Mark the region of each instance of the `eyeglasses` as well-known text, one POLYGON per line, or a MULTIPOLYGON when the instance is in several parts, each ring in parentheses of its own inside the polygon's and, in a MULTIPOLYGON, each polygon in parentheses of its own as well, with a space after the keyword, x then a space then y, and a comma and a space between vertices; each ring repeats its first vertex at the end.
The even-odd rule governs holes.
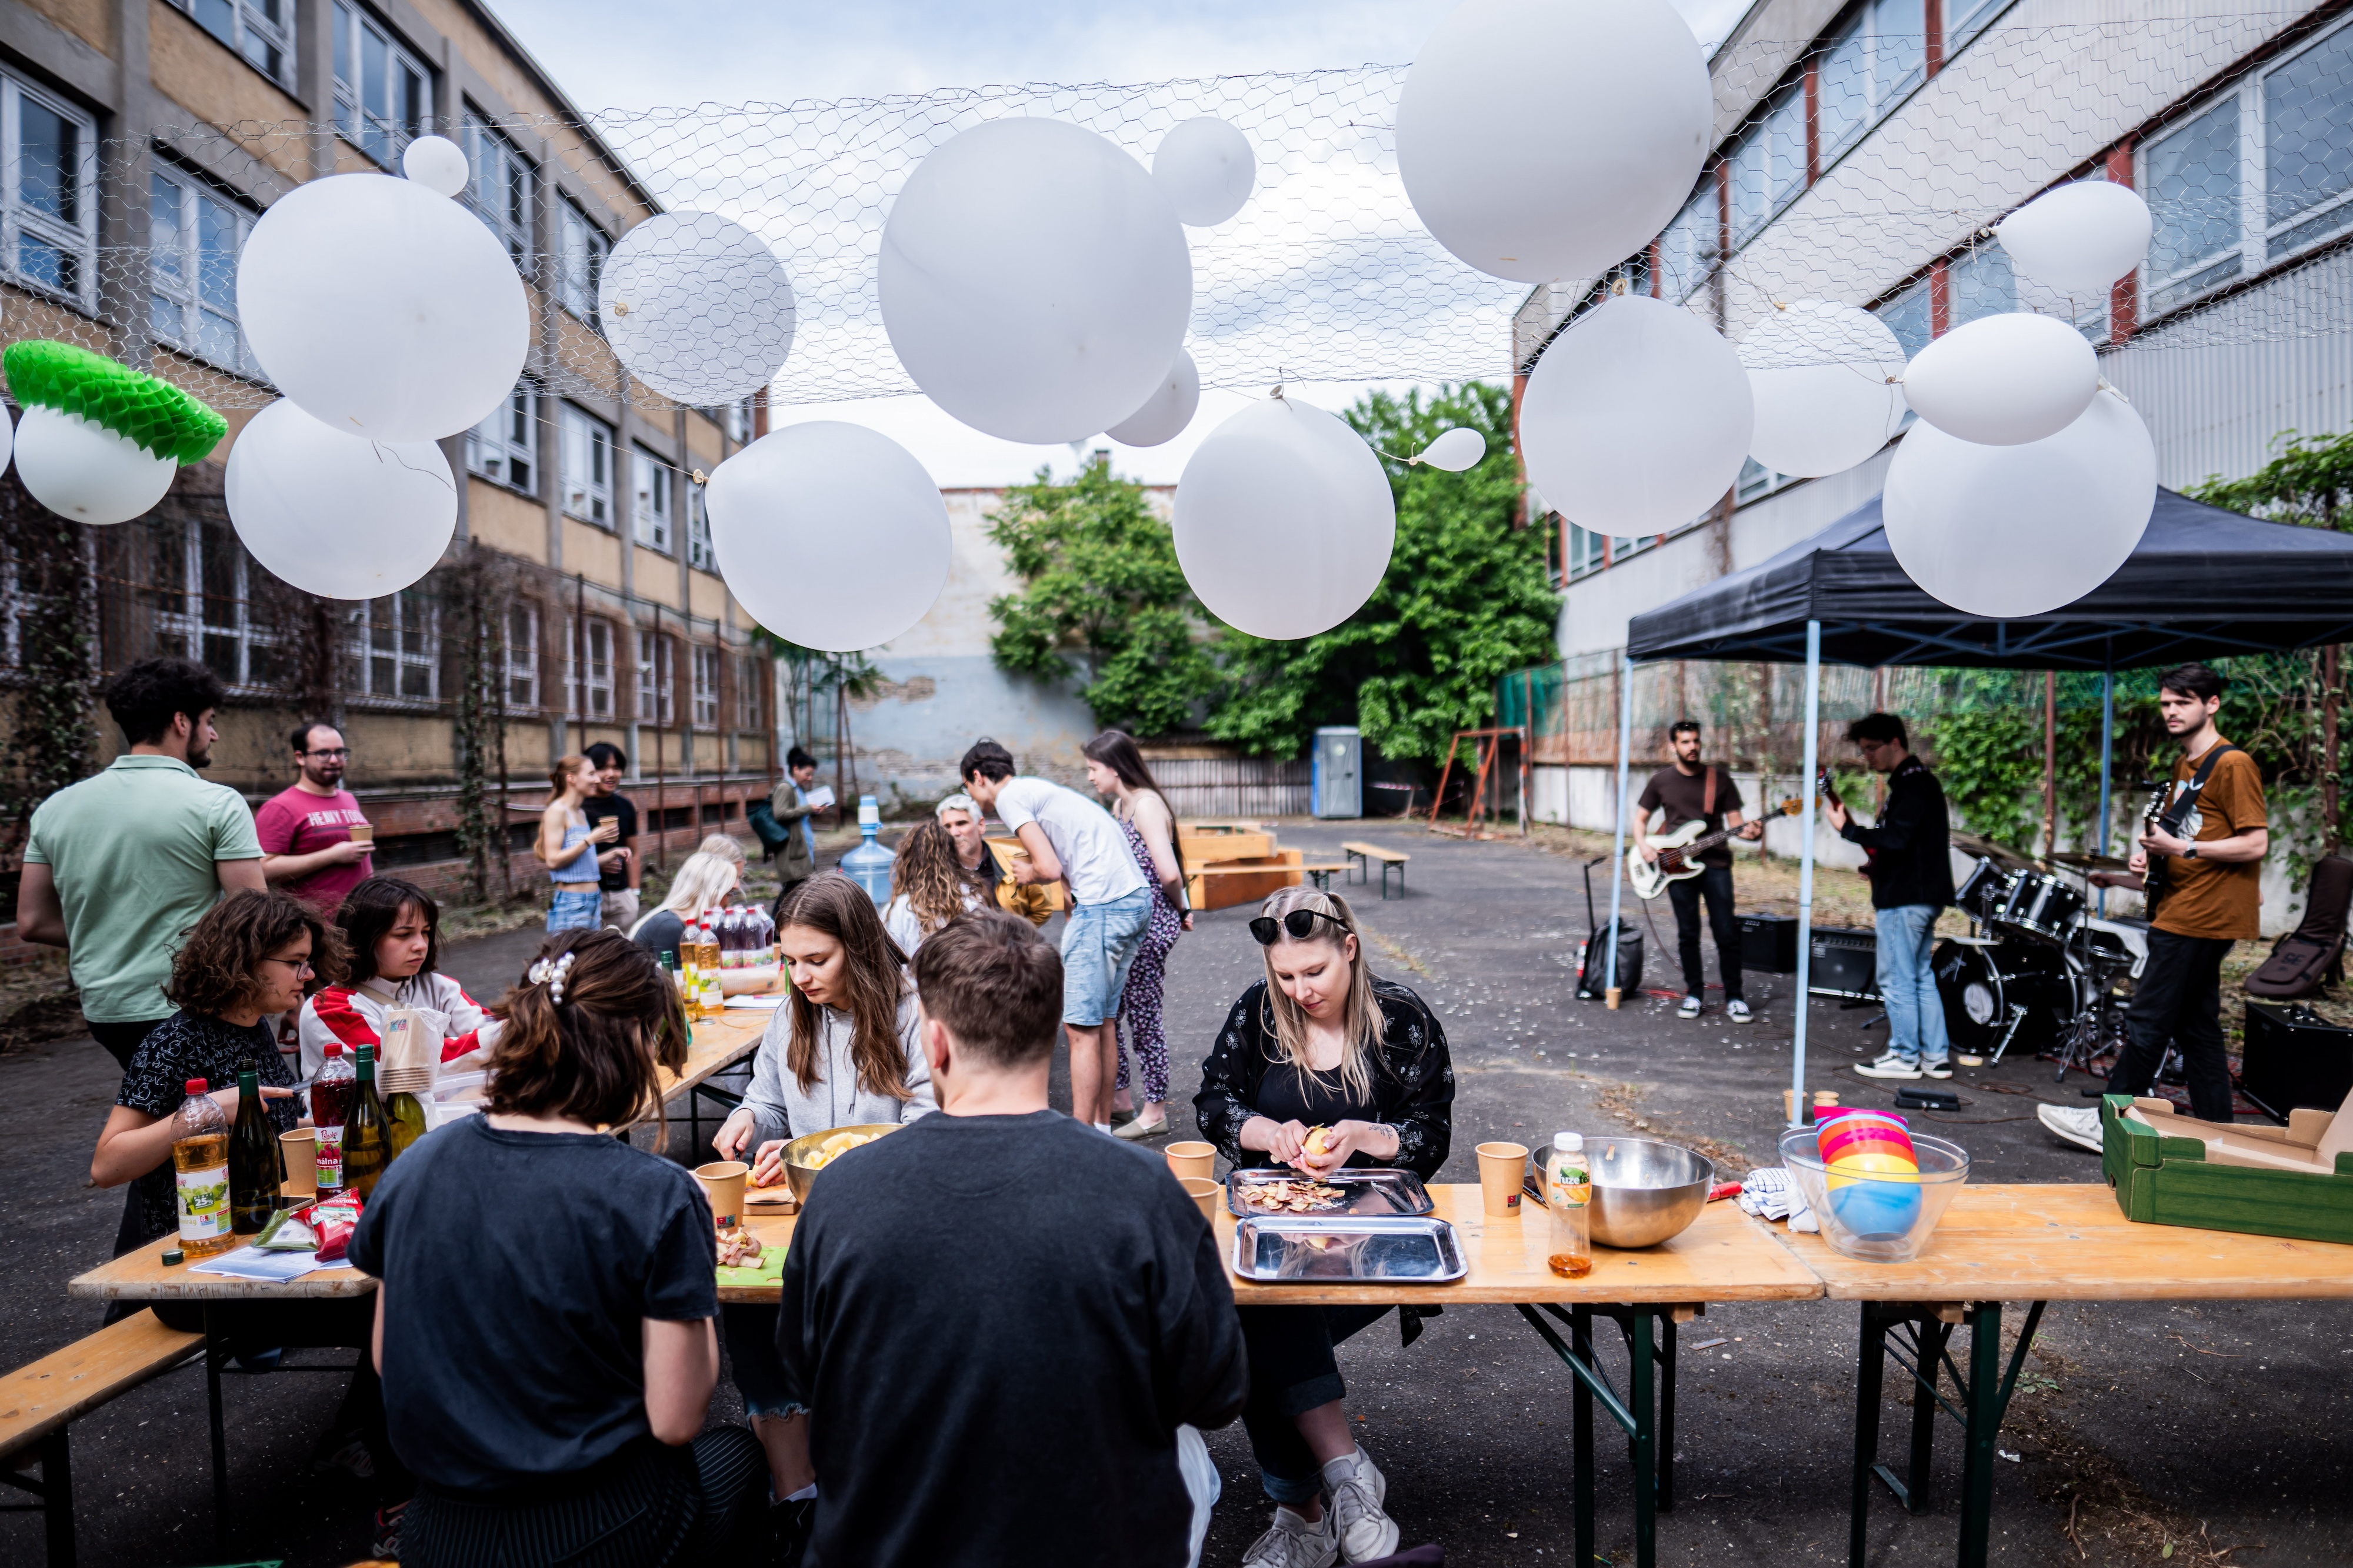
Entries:
POLYGON ((1256 917, 1248 921, 1250 933, 1262 946, 1271 946, 1284 933, 1298 941, 1307 940, 1315 931, 1314 921, 1319 919, 1329 921, 1345 934, 1353 934, 1345 922, 1338 917, 1323 910, 1303 908, 1291 910, 1281 917, 1264 916, 1256 917))
POLYGON ((322 759, 348 759, 351 754, 350 747, 304 752, 302 755, 322 759))
POLYGON ((297 973, 315 973, 311 959, 307 956, 296 959, 289 959, 273 956, 266 956, 259 962, 285 964, 297 973))

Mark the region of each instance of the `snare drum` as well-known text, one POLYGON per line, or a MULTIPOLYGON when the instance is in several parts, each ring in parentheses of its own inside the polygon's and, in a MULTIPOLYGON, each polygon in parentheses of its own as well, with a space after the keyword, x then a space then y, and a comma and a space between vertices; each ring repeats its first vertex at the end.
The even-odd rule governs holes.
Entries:
POLYGON ((2052 941, 2065 942, 2080 918, 2085 902, 2081 891, 2056 877, 2032 868, 2014 871, 2001 903, 1992 917, 1992 924, 2019 930, 2052 941))

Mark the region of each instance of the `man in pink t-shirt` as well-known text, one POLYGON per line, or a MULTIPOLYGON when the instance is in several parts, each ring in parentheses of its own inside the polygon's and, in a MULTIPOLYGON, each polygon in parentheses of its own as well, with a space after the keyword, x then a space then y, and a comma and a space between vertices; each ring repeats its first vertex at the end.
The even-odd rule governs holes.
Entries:
POLYGON ((296 784, 267 802, 256 815, 256 827, 263 855, 261 871, 268 881, 328 914, 336 910, 349 890, 373 873, 369 843, 356 840, 372 840, 372 831, 353 795, 341 787, 350 752, 339 731, 327 723, 308 723, 295 730, 289 739, 300 771, 296 784))

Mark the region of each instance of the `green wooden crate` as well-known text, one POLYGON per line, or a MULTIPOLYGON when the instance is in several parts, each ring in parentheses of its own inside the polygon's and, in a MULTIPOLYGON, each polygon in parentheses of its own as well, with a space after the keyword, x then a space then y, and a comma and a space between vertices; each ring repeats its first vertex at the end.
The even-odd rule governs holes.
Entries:
POLYGON ((2103 1170, 2125 1215, 2132 1221, 2340 1243, 2353 1243, 2353 1153, 2338 1153, 2333 1175, 2208 1163, 2204 1142, 2194 1138, 2160 1136, 2125 1121, 2120 1113, 2132 1108, 2131 1096, 2107 1095, 2102 1099, 2103 1170))

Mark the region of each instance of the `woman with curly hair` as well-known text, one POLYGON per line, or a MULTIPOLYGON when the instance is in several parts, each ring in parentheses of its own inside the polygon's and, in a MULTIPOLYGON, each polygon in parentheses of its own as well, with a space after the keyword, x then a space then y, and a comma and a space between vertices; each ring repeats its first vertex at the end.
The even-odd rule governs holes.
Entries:
POLYGON ((987 904, 987 890, 964 865, 954 837, 934 817, 912 827, 899 847, 892 869, 894 896, 882 914, 885 930, 910 961, 923 940, 957 916, 987 904))

